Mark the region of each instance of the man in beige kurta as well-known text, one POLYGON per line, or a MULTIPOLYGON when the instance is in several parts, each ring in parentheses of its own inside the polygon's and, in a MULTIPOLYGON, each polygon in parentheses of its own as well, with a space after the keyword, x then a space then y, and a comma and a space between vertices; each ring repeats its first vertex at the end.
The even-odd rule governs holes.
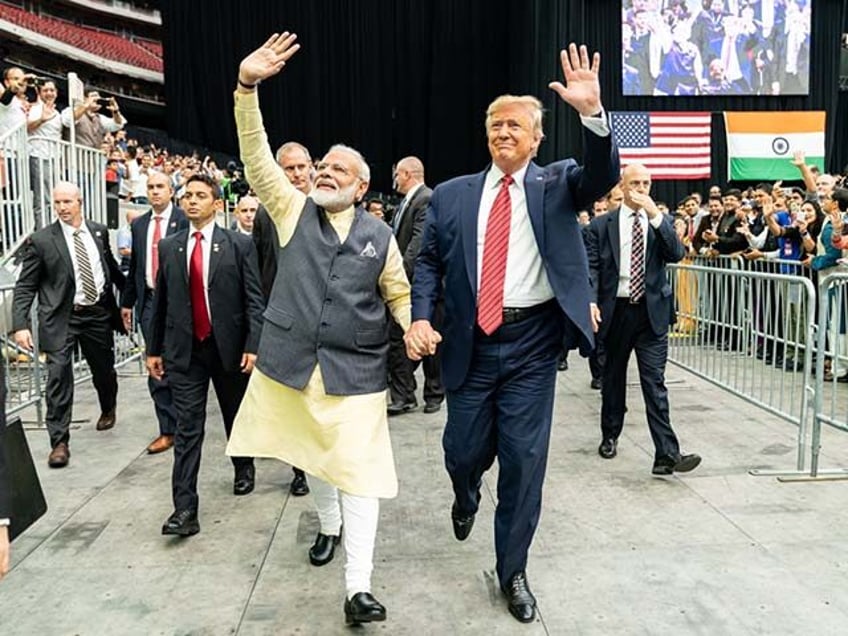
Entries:
POLYGON ((374 307, 375 301, 388 306, 395 320, 406 329, 410 320, 410 292, 400 253, 388 227, 353 206, 366 192, 371 174, 360 153, 346 146, 333 146, 318 165, 314 189, 308 197, 293 187, 272 156, 259 109, 256 84, 278 73, 299 46, 288 33, 273 37, 241 62, 235 100, 235 113, 241 153, 247 179, 275 222, 281 246, 279 271, 270 297, 257 363, 237 417, 227 451, 229 455, 277 458, 306 470, 322 528, 308 555, 315 566, 330 562, 344 522, 346 597, 344 609, 348 624, 385 620, 385 608, 370 594, 370 578, 379 508, 378 499, 397 496, 397 481, 386 419, 385 374, 386 329, 380 342, 380 321, 357 312, 363 305, 374 307), (324 337, 323 327, 344 332, 351 324, 362 327, 352 332, 350 347, 342 335, 324 337), (316 315, 310 314, 309 298, 326 293, 328 297, 316 315), (374 286, 361 288, 372 275, 374 286), (333 283, 343 286, 333 297, 333 283))

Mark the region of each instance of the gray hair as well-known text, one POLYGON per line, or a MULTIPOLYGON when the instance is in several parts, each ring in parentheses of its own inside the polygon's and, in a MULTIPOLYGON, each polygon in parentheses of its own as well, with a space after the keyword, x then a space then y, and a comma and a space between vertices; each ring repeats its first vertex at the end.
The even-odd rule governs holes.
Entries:
POLYGON ((360 152, 353 148, 344 144, 335 144, 328 149, 328 153, 336 151, 340 152, 344 152, 354 157, 359 164, 359 178, 364 181, 370 182, 370 168, 360 152))
POLYGON ((290 141, 281 145, 276 151, 275 158, 278 164, 280 164, 283 156, 293 150, 298 149, 303 152, 310 163, 313 161, 307 148, 303 145, 295 141, 290 141))

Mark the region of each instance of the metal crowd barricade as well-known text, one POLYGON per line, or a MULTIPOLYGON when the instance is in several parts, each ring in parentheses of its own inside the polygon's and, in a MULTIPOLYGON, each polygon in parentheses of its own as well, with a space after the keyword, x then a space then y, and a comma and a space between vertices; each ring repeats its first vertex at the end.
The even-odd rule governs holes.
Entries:
POLYGON ((32 206, 26 127, 23 125, 4 134, 0 139, 0 250, 2 254, 0 261, 6 262, 17 246, 34 228, 34 218, 32 206))
POLYGON ((7 398, 5 409, 7 414, 12 414, 31 406, 36 406, 38 424, 43 423, 42 398, 42 389, 45 376, 43 365, 37 353, 25 351, 16 346, 12 333, 12 303, 14 283, 10 282, 0 285, 0 334, 3 346, 3 357, 2 364, 6 366, 7 398))
MULTIPOLYGON (((696 257, 670 267, 669 276, 675 298, 678 320, 669 337, 669 361, 753 404, 793 424, 798 428, 796 456, 797 470, 804 470, 810 398, 813 390, 811 381, 812 349, 806 344, 813 342, 815 305, 815 289, 810 279, 804 276, 751 270, 743 259, 735 257, 696 257)), ((768 475, 768 471, 752 471, 752 474, 768 475)))
POLYGON ((827 273, 819 282, 818 310, 821 324, 826 326, 818 332, 815 383, 815 398, 814 415, 811 434, 811 463, 809 473, 785 478, 794 481, 848 479, 848 468, 840 468, 821 470, 819 466, 822 441, 822 427, 826 426, 839 431, 848 432, 848 385, 843 384, 848 374, 848 292, 848 269, 840 267, 827 273), (830 360, 830 370, 826 373, 825 362, 830 360))

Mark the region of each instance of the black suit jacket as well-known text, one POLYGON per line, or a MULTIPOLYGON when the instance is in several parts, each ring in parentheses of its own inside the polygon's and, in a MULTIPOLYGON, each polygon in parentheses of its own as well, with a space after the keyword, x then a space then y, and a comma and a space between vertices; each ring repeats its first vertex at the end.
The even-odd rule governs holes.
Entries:
MULTIPOLYGON (((264 304, 261 292, 255 246, 250 237, 216 226, 213 231, 208 276, 208 293, 213 333, 224 370, 235 371, 239 369, 243 353, 256 353, 262 324, 264 304)), ((187 371, 190 364, 194 337, 187 260, 189 228, 167 237, 159 243, 160 264, 155 292, 151 339, 148 349, 148 356, 163 356, 165 370, 187 371)))
POLYGON ((263 206, 259 205, 255 214, 252 235, 257 251, 262 291, 265 301, 269 298, 277 272, 277 264, 280 248, 278 235, 274 221, 263 206))
MULTIPOLYGON (((610 325, 615 305, 619 281, 620 251, 619 208, 605 215, 593 219, 584 234, 594 301, 600 307, 602 320, 598 337, 603 338, 610 325)), ((645 299, 652 329, 657 336, 667 332, 669 325, 675 322, 672 288, 667 279, 666 264, 680 261, 685 255, 685 248, 675 232, 670 216, 664 215, 660 227, 655 229, 648 223, 647 245, 645 271, 645 299)))
POLYGON ((413 278, 415 260, 419 252, 426 218, 426 214, 432 194, 432 190, 423 184, 415 193, 404 210, 395 234, 399 249, 403 257, 403 263, 408 278, 411 282, 413 278))
POLYGON ((7 424, 5 411, 6 395, 5 370, 5 365, 0 362, 0 519, 11 518, 11 490, 12 486, 9 474, 9 470, 6 465, 4 447, 7 424))
MULTIPOLYGON (((128 283, 122 296, 121 306, 126 309, 135 307, 137 316, 141 314, 147 285, 146 281, 147 235, 152 216, 152 210, 133 220, 131 226, 132 240, 130 265, 127 277, 128 283)), ((188 227, 189 223, 180 207, 173 206, 167 229, 165 231, 165 238, 188 227)))
MULTIPOLYGON (((13 330, 31 329, 30 311, 34 298, 38 295, 39 346, 42 351, 55 351, 62 347, 66 341, 68 324, 73 307, 73 300, 76 290, 72 260, 60 225, 61 221, 57 221, 30 236, 24 249, 22 269, 15 286, 13 309, 13 330)), ((104 304, 110 309, 112 326, 116 331, 125 332, 113 290, 113 284, 123 291, 125 284, 125 279, 112 253, 107 226, 91 221, 85 222, 97 245, 105 277, 105 295, 104 304)))

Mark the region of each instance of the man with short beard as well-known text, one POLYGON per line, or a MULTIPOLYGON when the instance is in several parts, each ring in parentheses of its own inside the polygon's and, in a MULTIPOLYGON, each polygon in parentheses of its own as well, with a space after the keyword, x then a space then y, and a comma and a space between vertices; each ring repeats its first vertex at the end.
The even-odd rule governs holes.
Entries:
POLYGON ((385 398, 388 346, 386 305, 397 322, 407 329, 410 319, 410 293, 400 253, 390 227, 353 205, 367 192, 371 172, 359 152, 344 145, 333 145, 316 168, 315 186, 308 196, 294 187, 271 155, 258 104, 255 85, 277 74, 299 48, 292 33, 276 34, 241 62, 235 96, 235 112, 241 155, 248 181, 273 218, 279 238, 279 271, 268 301, 257 361, 228 445, 228 454, 276 457, 306 470, 322 527, 308 556, 315 567, 331 562, 344 529, 346 599, 344 603, 345 623, 352 624, 386 620, 386 610, 371 593, 371 575, 380 499, 397 495, 397 480, 388 431, 385 398), (285 426, 280 426, 279 413, 286 413, 285 426))

